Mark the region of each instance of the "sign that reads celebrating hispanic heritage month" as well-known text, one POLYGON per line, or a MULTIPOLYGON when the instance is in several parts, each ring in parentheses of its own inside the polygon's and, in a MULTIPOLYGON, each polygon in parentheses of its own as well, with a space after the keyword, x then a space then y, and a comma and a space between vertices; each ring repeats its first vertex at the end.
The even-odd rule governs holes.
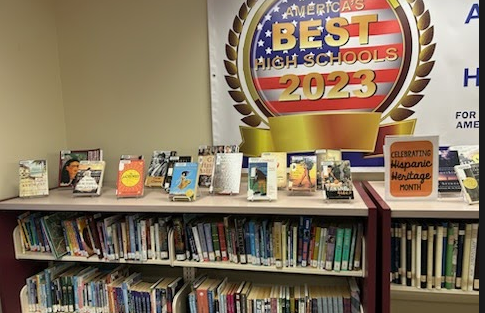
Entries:
POLYGON ((385 135, 417 135, 439 133, 442 145, 477 143, 479 134, 478 43, 479 26, 478 4, 471 1, 449 2, 438 1, 368 0, 245 0, 208 0, 213 133, 213 141, 217 144, 240 141, 240 151, 247 156, 259 156, 263 151, 308 152, 320 149, 339 149, 360 161, 351 160, 356 166, 365 165, 365 160, 382 158, 385 135))
POLYGON ((438 136, 410 136, 402 135, 400 136, 386 136, 384 148, 385 168, 385 180, 386 200, 412 199, 423 200, 437 199, 438 191, 439 157, 438 136))

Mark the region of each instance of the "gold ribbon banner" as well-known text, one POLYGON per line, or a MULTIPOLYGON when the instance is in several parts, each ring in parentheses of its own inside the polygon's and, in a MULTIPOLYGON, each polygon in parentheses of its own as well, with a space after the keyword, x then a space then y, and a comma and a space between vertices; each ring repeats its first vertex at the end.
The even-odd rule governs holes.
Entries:
POLYGON ((270 129, 262 129, 247 127, 240 127, 242 142, 240 149, 246 156, 259 156, 263 152, 271 151, 294 152, 306 152, 321 149, 340 149, 345 151, 368 152, 373 152, 376 146, 376 142, 379 131, 381 113, 371 112, 351 112, 347 113, 328 113, 312 115, 295 115, 272 117, 268 118, 270 129))

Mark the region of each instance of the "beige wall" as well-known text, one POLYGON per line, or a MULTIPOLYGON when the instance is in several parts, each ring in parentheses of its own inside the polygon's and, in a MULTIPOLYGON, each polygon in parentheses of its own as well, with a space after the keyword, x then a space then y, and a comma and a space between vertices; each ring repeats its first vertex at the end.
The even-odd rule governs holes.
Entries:
POLYGON ((59 148, 66 145, 66 133, 59 66, 58 50, 55 19, 53 2, 49 0, 0 0, 0 174, 0 199, 18 195, 18 161, 22 159, 44 158, 48 160, 49 167, 50 183, 57 183, 57 172, 58 154, 59 148))

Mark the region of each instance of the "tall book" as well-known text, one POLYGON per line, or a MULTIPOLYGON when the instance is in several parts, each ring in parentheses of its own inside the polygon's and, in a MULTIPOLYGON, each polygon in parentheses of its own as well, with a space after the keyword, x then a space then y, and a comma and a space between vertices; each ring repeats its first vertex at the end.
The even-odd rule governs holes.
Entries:
POLYGON ((277 183, 278 189, 285 189, 287 186, 288 179, 287 174, 287 153, 285 152, 263 152, 260 157, 265 157, 269 156, 275 158, 277 163, 277 183))
POLYGON ((116 195, 118 198, 125 197, 139 197, 143 196, 144 192, 144 180, 143 182, 145 162, 142 155, 122 155, 120 158, 119 163, 117 181, 116 195))
POLYGON ((468 265, 464 258, 465 254, 468 259, 470 252, 471 227, 471 224, 467 225, 466 221, 459 221, 458 224, 458 229, 457 260, 457 264, 455 278, 456 276, 455 283, 455 288, 460 289, 462 288, 462 281, 466 287, 467 275, 463 276, 463 272, 468 272, 468 265))
POLYGON ((73 196, 98 196, 101 194, 105 170, 105 161, 101 160, 82 160, 79 164, 79 170, 73 183, 73 196))
POLYGON ((62 221, 72 219, 76 214, 75 212, 56 212, 42 217, 41 222, 43 226, 46 231, 46 235, 53 254, 56 259, 60 258, 68 253, 67 247, 67 243, 66 238, 62 224, 62 221))
POLYGON ((47 160, 41 159, 35 160, 23 160, 19 161, 19 197, 32 197, 45 196, 49 195, 48 173, 47 164, 47 160))
POLYGON ((212 151, 211 146, 199 146, 198 161, 200 169, 199 180, 198 185, 201 187, 210 187, 212 176, 213 169, 215 162, 215 156, 212 151))
POLYGON ((454 167, 455 165, 459 165, 460 163, 458 151, 449 149, 449 147, 439 147, 439 169, 438 190, 441 195, 449 194, 453 194, 461 192, 461 186, 455 172, 454 167))
POLYGON ((471 204, 475 204, 479 203, 479 163, 470 163, 457 165, 454 168, 459 181, 462 188, 462 193, 467 203, 471 204))
POLYGON ((250 157, 248 160, 248 186, 247 199, 252 201, 255 200, 276 200, 278 188, 277 181, 277 162, 275 158, 269 157, 250 157))
POLYGON ((72 187, 75 178, 78 170, 79 162, 82 160, 103 160, 103 150, 99 148, 92 149, 65 150, 60 150, 59 163, 59 174, 58 187, 72 187))
POLYGON ((439 148, 439 135, 431 136, 417 136, 398 135, 394 136, 386 136, 384 141, 385 187, 385 196, 386 200, 407 200, 411 199, 422 200, 433 200, 437 199, 438 192, 439 148))
POLYGON ((176 155, 176 151, 154 150, 152 154, 148 169, 146 174, 145 181, 145 186, 150 187, 163 187, 163 183, 167 172, 168 166, 169 157, 176 155))
POLYGON ((170 187, 169 196, 170 199, 177 200, 179 199, 192 201, 196 200, 198 192, 198 187, 199 165, 197 162, 177 162, 173 169, 173 173, 170 187))
POLYGON ((236 153, 217 153, 216 155, 211 184, 209 188, 209 192, 219 194, 238 194, 240 191, 240 187, 242 167, 243 154, 238 152, 236 153))
POLYGON ((472 291, 473 289, 475 275, 476 265, 476 260, 479 253, 478 252, 478 247, 479 223, 477 222, 473 222, 472 225, 471 239, 470 258, 469 263, 470 261, 467 285, 467 291, 472 291))
POLYGON ((316 191, 317 173, 317 156, 314 154, 310 155, 292 155, 290 159, 288 189, 292 191, 316 191))

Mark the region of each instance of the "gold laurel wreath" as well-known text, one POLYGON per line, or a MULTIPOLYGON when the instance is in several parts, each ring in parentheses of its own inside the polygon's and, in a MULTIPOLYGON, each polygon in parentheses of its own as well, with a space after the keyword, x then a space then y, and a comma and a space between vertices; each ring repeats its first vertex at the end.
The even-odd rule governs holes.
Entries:
MULTIPOLYGON (((420 102, 424 96, 421 92, 426 88, 430 81, 427 77, 433 69, 435 62, 431 60, 437 44, 432 43, 434 36, 434 26, 431 25, 431 20, 429 12, 426 8, 422 0, 407 0, 411 7, 414 16, 417 22, 416 24, 420 32, 419 43, 423 48, 420 52, 418 57, 419 61, 413 79, 408 88, 405 94, 398 103, 386 116, 382 117, 382 121, 388 116, 395 121, 403 121, 415 113, 415 111, 410 109, 420 102)), ((250 11, 254 6, 258 0, 249 0, 242 4, 237 15, 235 16, 232 28, 229 32, 226 47, 226 53, 227 59, 223 61, 228 74, 225 78, 228 85, 232 90, 229 93, 232 99, 238 104, 233 105, 239 113, 245 117, 241 119, 246 125, 253 127, 258 126, 265 121, 259 116, 248 102, 247 98, 242 89, 240 80, 238 75, 237 56, 238 46, 244 23, 246 20, 250 11)))
POLYGON ((415 113, 415 111, 410 109, 420 102, 424 96, 421 92, 426 88, 430 81, 427 77, 434 67, 435 61, 430 61, 435 51, 436 45, 435 43, 431 43, 434 37, 434 26, 431 25, 431 20, 429 12, 425 7, 423 0, 407 0, 411 7, 413 14, 416 19, 416 23, 419 33, 420 31, 419 42, 421 47, 425 47, 420 52, 418 56, 419 63, 418 61, 413 79, 408 88, 405 95, 400 100, 397 104, 387 115, 382 117, 381 120, 384 120, 388 116, 395 121, 403 121, 415 113))
POLYGON ((246 125, 253 127, 257 127, 264 121, 254 110, 252 106, 248 102, 246 96, 242 90, 240 80, 238 76, 237 65, 237 51, 240 37, 244 23, 247 18, 250 11, 254 6, 258 0, 249 0, 241 5, 238 14, 234 17, 233 26, 228 35, 228 44, 226 44, 226 52, 227 60, 224 60, 225 67, 228 74, 225 78, 228 85, 232 90, 229 93, 231 97, 237 104, 233 105, 240 114, 246 116, 241 119, 246 125))

